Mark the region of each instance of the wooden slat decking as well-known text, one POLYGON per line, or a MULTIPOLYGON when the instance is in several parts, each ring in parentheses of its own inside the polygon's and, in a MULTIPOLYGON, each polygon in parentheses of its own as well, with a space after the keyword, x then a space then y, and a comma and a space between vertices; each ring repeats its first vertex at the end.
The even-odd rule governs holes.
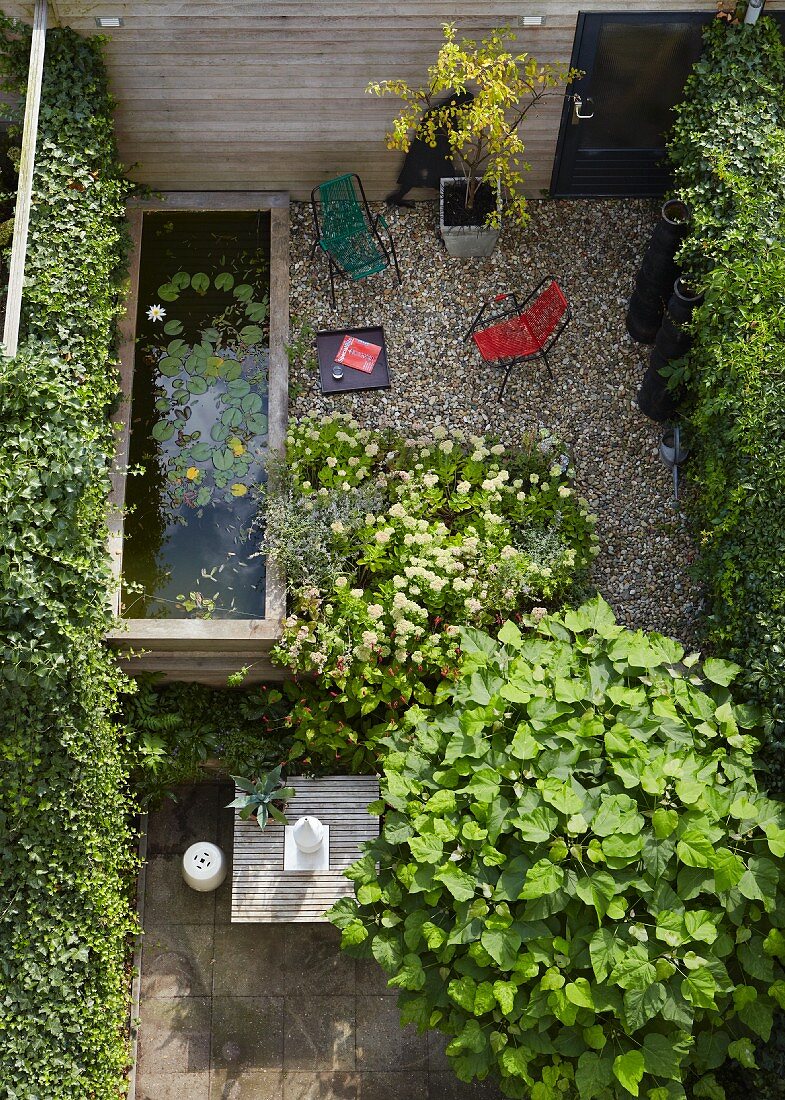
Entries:
POLYGON ((253 820, 243 821, 235 814, 231 922, 325 922, 324 913, 338 898, 353 894, 353 884, 343 876, 343 870, 360 857, 362 843, 378 835, 378 819, 368 814, 366 806, 379 797, 379 783, 374 777, 329 777, 318 779, 291 777, 286 782, 297 790, 295 797, 289 802, 286 814, 291 825, 301 816, 314 815, 330 828, 329 870, 302 872, 284 871, 284 826, 276 823, 261 831, 253 820))
MULTIPOLYGON (((118 100, 117 117, 120 152, 138 180, 156 189, 243 190, 264 188, 291 191, 293 199, 305 199, 315 183, 352 169, 360 173, 370 198, 381 198, 392 186, 401 164, 401 154, 386 151, 383 138, 396 110, 395 100, 370 97, 364 90, 368 82, 396 76, 420 84, 442 40, 440 23, 455 20, 461 33, 477 39, 495 27, 510 25, 518 32, 518 48, 544 61, 570 61, 578 11, 650 12, 715 11, 715 0, 537 0, 490 0, 480 5, 463 0, 407 0, 390 7, 373 0, 268 0, 264 5, 252 0, 103 0, 99 5, 77 0, 55 0, 53 13, 82 33, 96 33, 95 14, 123 17, 125 26, 109 34, 107 58, 112 89, 118 100), (522 28, 517 21, 529 13, 546 17, 543 27, 522 28)), ((524 135, 532 168, 525 185, 532 194, 549 185, 562 108, 558 97, 528 118, 524 135)), ((3 11, 29 19, 31 0, 5 0, 3 11)), ((785 9, 785 0, 767 0, 766 12, 785 9)))

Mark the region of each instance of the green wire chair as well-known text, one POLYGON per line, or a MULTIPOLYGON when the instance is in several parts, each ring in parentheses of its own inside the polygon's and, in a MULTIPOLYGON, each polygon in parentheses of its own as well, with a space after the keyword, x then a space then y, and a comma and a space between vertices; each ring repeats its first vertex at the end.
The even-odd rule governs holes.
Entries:
POLYGON ((393 239, 386 221, 381 214, 372 215, 359 176, 351 172, 314 187, 310 195, 316 234, 316 239, 311 256, 320 248, 328 257, 332 303, 335 307, 334 279, 336 272, 342 272, 356 281, 389 267, 392 259, 400 286, 402 282, 393 239), (385 231, 389 242, 389 251, 379 232, 380 227, 385 231))

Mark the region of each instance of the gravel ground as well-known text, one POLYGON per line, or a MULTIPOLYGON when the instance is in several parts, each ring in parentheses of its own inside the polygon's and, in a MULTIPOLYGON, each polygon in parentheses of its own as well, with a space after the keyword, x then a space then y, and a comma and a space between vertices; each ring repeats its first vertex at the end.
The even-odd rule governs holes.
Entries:
POLYGON ((331 308, 326 260, 320 254, 310 263, 313 231, 310 209, 305 203, 292 205, 291 314, 318 329, 383 324, 392 379, 390 389, 335 396, 322 395, 313 362, 293 362, 291 378, 291 414, 297 418, 310 410, 351 412, 365 426, 394 427, 413 437, 438 424, 488 434, 510 444, 545 426, 567 443, 575 460, 578 488, 597 515, 602 550, 595 563, 594 581, 623 623, 693 642, 700 599, 686 571, 694 547, 684 518, 672 503, 672 475, 657 457, 660 429, 639 412, 633 401, 647 363, 648 349, 629 340, 624 323, 625 307, 639 260, 658 215, 658 205, 646 200, 535 200, 530 204, 531 222, 522 230, 505 229, 498 247, 488 260, 461 260, 448 257, 437 235, 436 203, 428 202, 389 214, 404 283, 399 289, 391 271, 354 283, 341 278, 336 285, 336 309, 331 308), (461 339, 484 297, 505 289, 527 293, 548 272, 557 275, 573 307, 574 318, 550 356, 555 381, 551 384, 541 360, 514 368, 502 403, 497 398, 502 372, 482 362, 472 344, 461 339))

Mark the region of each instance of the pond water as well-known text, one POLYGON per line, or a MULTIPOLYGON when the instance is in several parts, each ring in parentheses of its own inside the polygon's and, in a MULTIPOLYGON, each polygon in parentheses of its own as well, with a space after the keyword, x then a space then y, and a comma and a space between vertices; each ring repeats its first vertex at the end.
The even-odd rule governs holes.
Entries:
POLYGON ((144 215, 140 273, 123 555, 122 615, 135 618, 263 618, 265 565, 254 529, 267 452, 269 255, 269 212, 151 212, 144 215))

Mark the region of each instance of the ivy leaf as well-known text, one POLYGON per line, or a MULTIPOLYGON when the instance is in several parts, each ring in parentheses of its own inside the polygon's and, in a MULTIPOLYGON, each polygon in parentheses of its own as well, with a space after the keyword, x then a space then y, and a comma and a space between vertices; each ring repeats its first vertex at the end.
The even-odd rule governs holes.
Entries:
POLYGON ((539 806, 515 819, 515 824, 523 840, 533 843, 543 843, 547 841, 558 824, 558 819, 555 813, 545 806, 539 806))
POLYGON ((383 969, 389 974, 396 972, 403 963, 403 952, 397 936, 389 931, 383 931, 376 934, 373 940, 371 949, 373 956, 383 969))
POLYGON ((716 1008, 714 997, 717 990, 716 982, 711 972, 704 966, 700 966, 688 975, 681 983, 681 990, 683 997, 698 1008, 716 1008))
POLYGON ((536 899, 553 893, 563 885, 565 874, 562 868, 554 865, 548 860, 540 860, 528 871, 525 883, 519 895, 521 899, 536 899))
POLYGON ((673 1036, 667 1036, 656 1033, 651 1033, 645 1036, 643 1043, 643 1055, 646 1072, 656 1077, 677 1081, 681 1081, 681 1060, 680 1056, 686 1054, 687 1047, 674 1041, 673 1036))
POLYGON ((678 823, 678 816, 675 810, 667 810, 659 807, 652 815, 652 824, 655 835, 658 839, 667 839, 675 829, 678 823))
POLYGON ((580 812, 583 807, 583 800, 575 791, 570 781, 563 781, 553 777, 549 777, 543 780, 538 780, 536 784, 541 793, 544 800, 565 816, 569 816, 580 812))
POLYGON ((738 855, 725 847, 715 848, 714 863, 714 870, 715 886, 718 893, 723 893, 728 891, 738 884, 745 872, 745 865, 738 855))
POLYGON ((447 993, 451 1000, 469 1013, 473 1013, 477 986, 476 981, 470 977, 462 977, 449 981, 447 988, 447 993))
POLYGON ((422 836, 412 836, 407 842, 414 857, 418 862, 436 864, 443 860, 444 853, 443 842, 433 835, 429 834, 422 836))
POLYGON ((518 932, 511 928, 500 930, 487 929, 482 933, 481 940, 482 945, 491 957, 502 970, 512 970, 517 959, 522 940, 518 932))
POLYGON ((613 1079, 613 1064, 610 1057, 597 1054, 588 1050, 579 1057, 575 1074, 575 1084, 578 1095, 584 1100, 590 1100, 603 1095, 613 1079))
POLYGON ((649 960, 647 949, 642 945, 637 944, 627 949, 620 960, 615 966, 610 975, 609 981, 618 985, 625 989, 646 989, 656 981, 656 972, 654 964, 649 960))
POLYGON ((714 866, 715 858, 714 846, 708 836, 698 826, 690 826, 684 830, 677 844, 677 856, 687 866, 697 868, 710 868, 714 866))
POLYGON ((575 887, 575 892, 579 898, 587 904, 593 906, 597 914, 598 922, 602 921, 608 911, 608 907, 615 895, 615 881, 609 873, 602 871, 598 871, 579 879, 575 887))
POLYGON ((710 944, 714 943, 717 938, 717 932, 716 921, 721 918, 718 912, 715 917, 707 911, 702 910, 684 912, 684 924, 687 934, 691 939, 710 944))
POLYGON ((754 1069, 758 1068, 754 1055, 754 1045, 749 1038, 744 1037, 729 1043, 727 1052, 729 1057, 739 1062, 739 1064, 748 1069, 754 1069))
POLYGON ((606 928, 601 928, 592 935, 589 946, 591 963, 597 982, 603 982, 613 968, 620 950, 617 946, 615 936, 606 928))
POLYGON ((636 988, 628 989, 624 995, 624 1013, 628 1031, 633 1032, 641 1028, 659 1013, 666 1000, 666 988, 661 982, 656 982, 647 988, 636 988))
POLYGON ((472 876, 461 870, 452 863, 448 863, 435 872, 434 878, 442 882, 457 901, 467 901, 474 898, 476 882, 472 876))
POLYGON ((639 1051, 633 1050, 615 1058, 613 1064, 613 1073, 622 1086, 636 1098, 639 1094, 638 1086, 643 1077, 644 1071, 644 1057, 639 1051))

